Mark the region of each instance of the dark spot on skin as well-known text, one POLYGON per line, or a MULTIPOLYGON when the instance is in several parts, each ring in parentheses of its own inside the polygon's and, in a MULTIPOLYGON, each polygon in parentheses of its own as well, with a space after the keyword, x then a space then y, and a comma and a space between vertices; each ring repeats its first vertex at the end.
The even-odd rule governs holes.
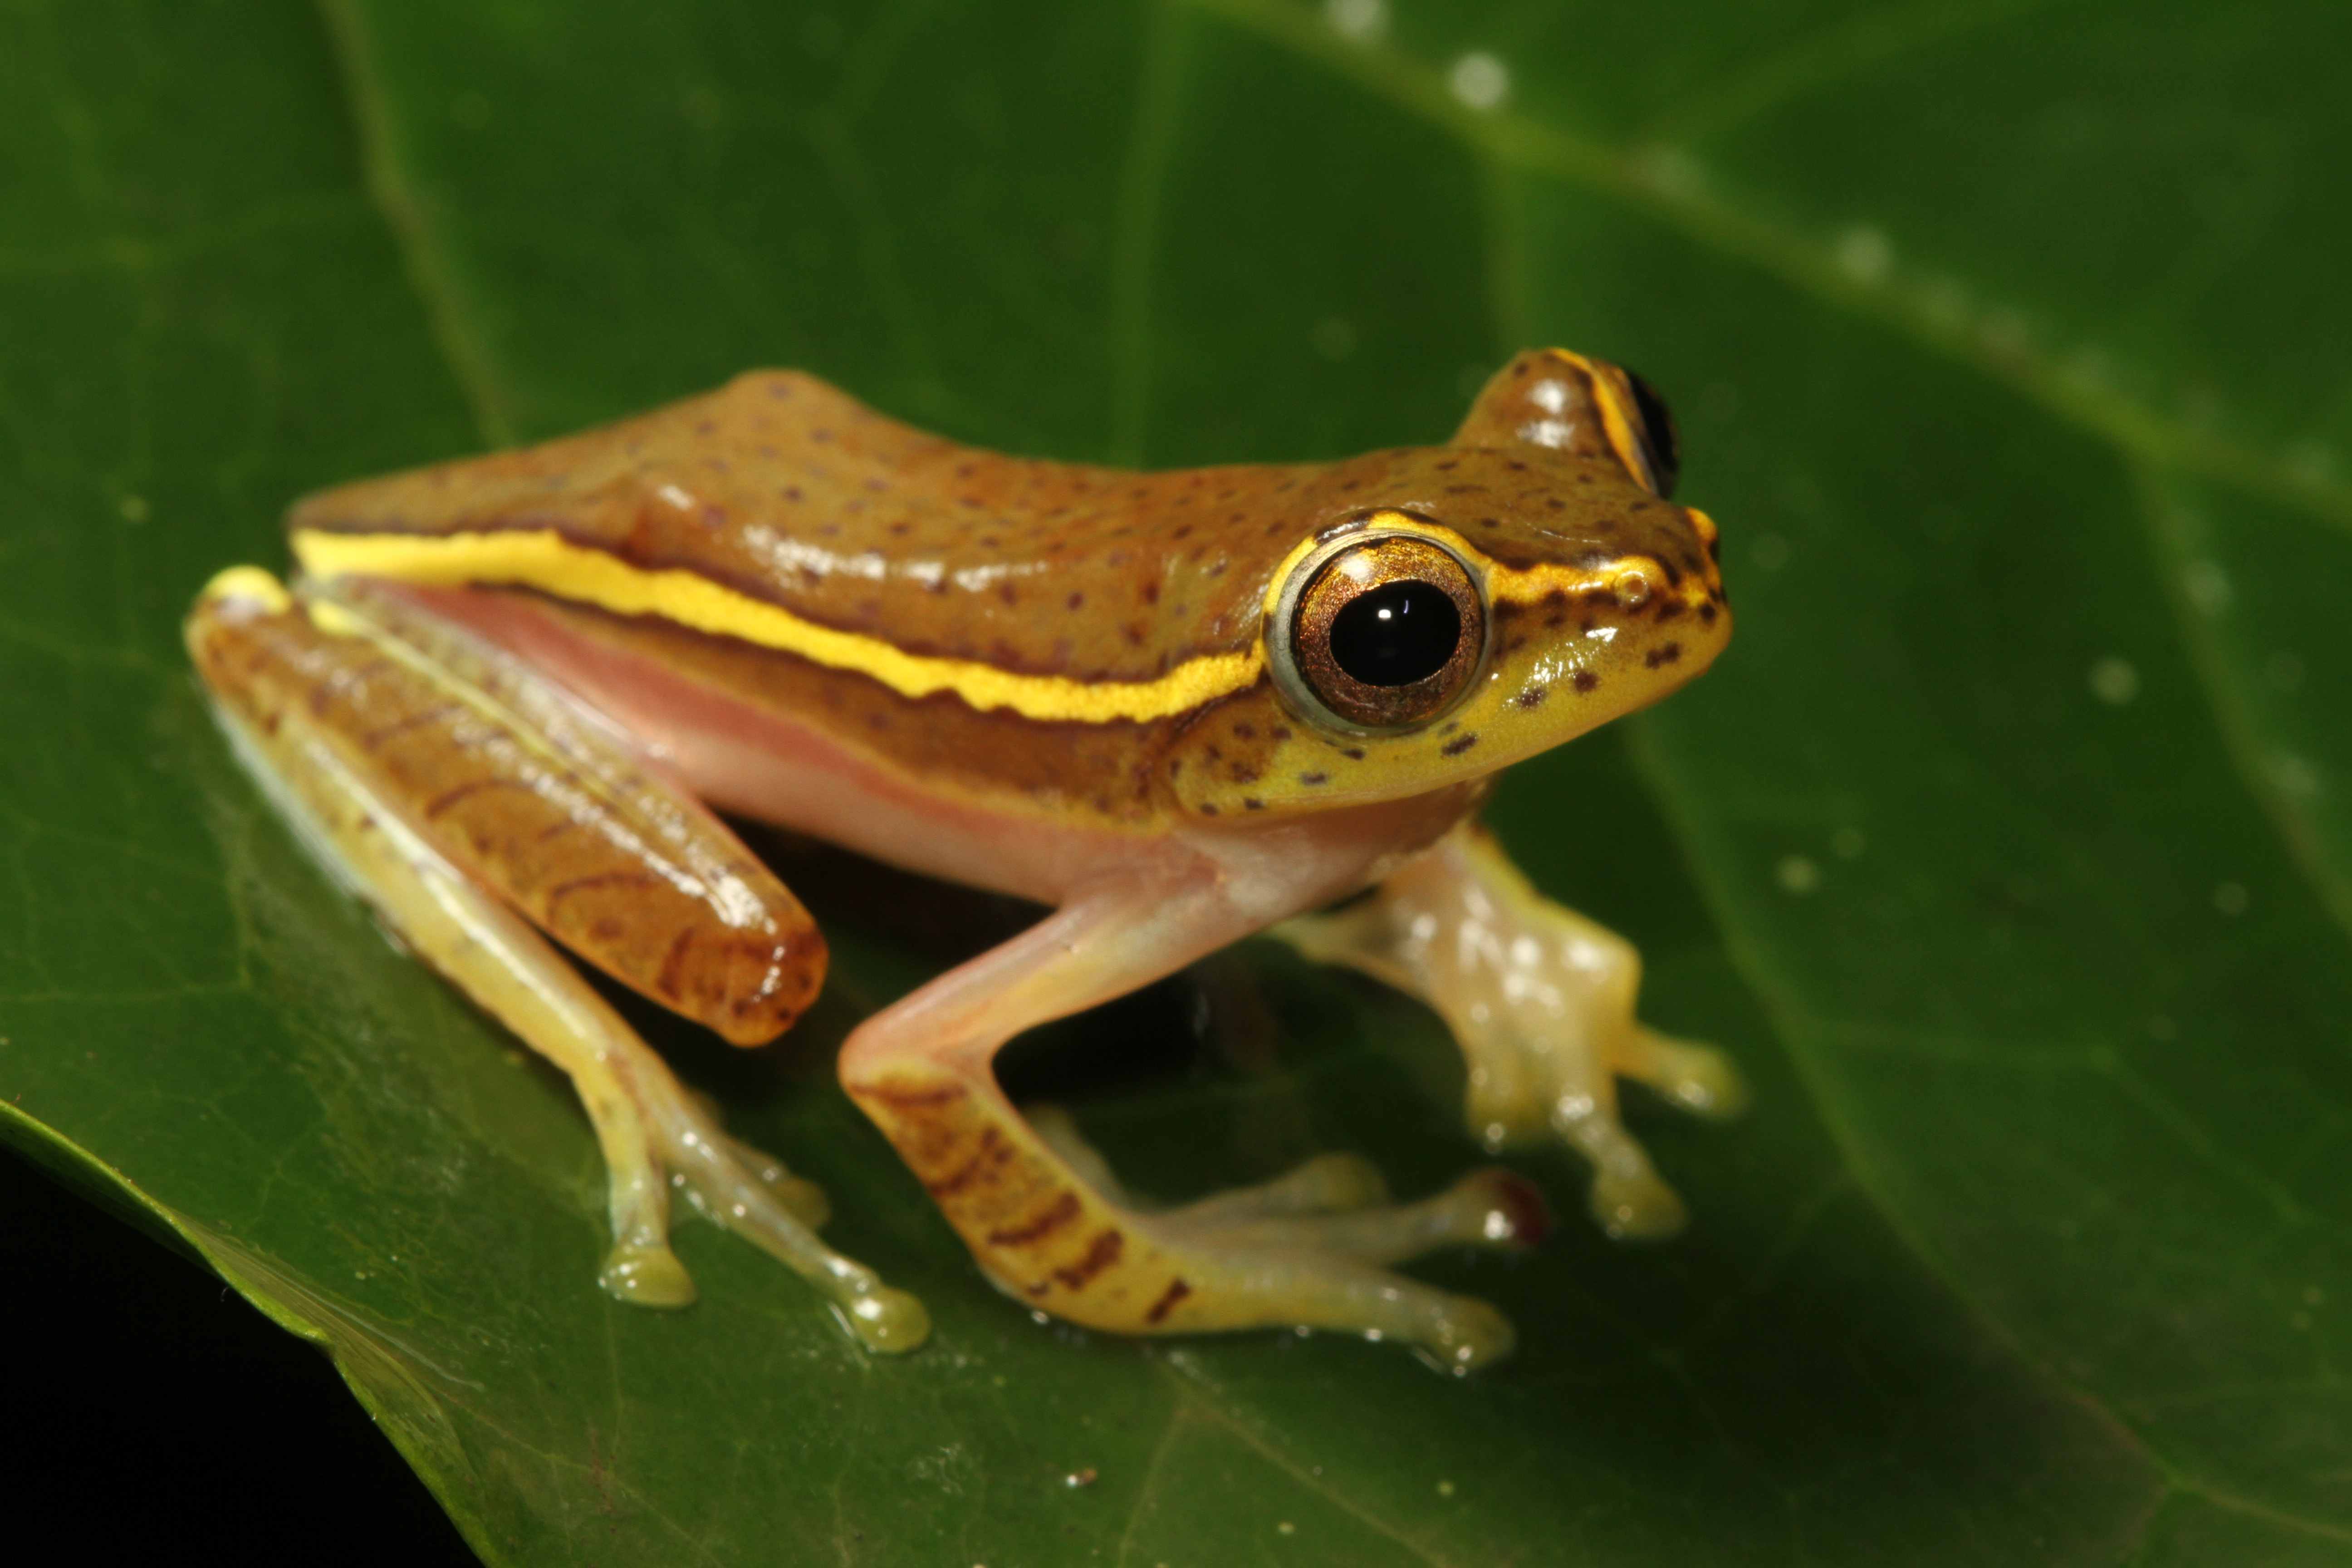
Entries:
POLYGON ((1075 1266, 1052 1270, 1053 1277, 1071 1291, 1080 1290, 1097 1274, 1117 1261, 1123 1250, 1123 1236, 1118 1229, 1107 1229, 1092 1238, 1087 1252, 1075 1266))
POLYGON ((1011 583, 1001 584, 998 589, 998 598, 1008 606, 1018 603, 1018 593, 1016 587, 1011 583))
POLYGON ((1160 595, 1160 584, 1155 580, 1147 582, 1143 587, 1141 595, 1143 602, 1147 605, 1157 605, 1160 595))
POLYGON ((1179 1277, 1171 1279, 1167 1288, 1146 1314, 1146 1321, 1155 1324, 1161 1322, 1174 1307, 1192 1292, 1184 1279, 1179 1277))
POLYGON ((1508 459, 1506 464, 1511 470, 1522 472, 1527 471, 1528 466, 1524 461, 1514 459, 1508 459))
POLYGON ((1213 763, 1223 760, 1222 749, 1213 743, 1204 747, 1204 754, 1207 761, 1213 763))
POLYGON ((1512 705, 1524 710, 1531 710, 1539 706, 1548 699, 1548 688, 1537 687, 1527 689, 1511 699, 1512 705))
POLYGON ((1249 740, 1255 738, 1255 726, 1245 722, 1234 724, 1232 733, 1239 739, 1249 740))
POLYGON ((1024 1224, 992 1230, 986 1237, 991 1245, 1017 1247, 1032 1244, 1078 1216, 1081 1210, 1080 1201, 1075 1192, 1065 1190, 1052 1205, 1024 1224))
POLYGON ((1066 608, 1072 611, 1079 609, 1083 605, 1085 596, 1083 592, 1072 592, 1066 600, 1066 608))
POLYGON ((1312 786, 1324 784, 1328 782, 1328 775, 1318 772, 1297 774, 1297 781, 1300 784, 1312 786))
POLYGON ((1245 809, 1251 811, 1259 811, 1264 809, 1264 801, 1254 797, 1244 797, 1242 804, 1245 809))
POLYGON ((1182 765, 1181 759, 1171 762, 1169 770, 1169 778, 1173 779, 1180 775, 1182 765))
POLYGON ((1276 725, 1272 727, 1269 731, 1269 738, 1276 742, 1284 742, 1292 738, 1292 732, 1285 726, 1276 725))
POLYGON ((1717 616, 1717 607, 1711 600, 1702 604, 1698 613, 1703 624, 1711 627, 1717 616))
POLYGON ((1585 693, 1593 690, 1600 683, 1600 677, 1594 672, 1588 670, 1579 670, 1572 675, 1571 682, 1577 692, 1585 693))
POLYGON ((1343 749, 1341 754, 1349 759, 1360 761, 1365 758, 1366 753, 1362 748, 1350 747, 1343 749))
POLYGON ((1262 775, 1262 770, 1245 763, 1237 762, 1232 765, 1229 771, 1232 781, 1240 784, 1247 784, 1256 782, 1262 775))
POLYGON ((1181 541, 1188 537, 1192 532, 1192 525, 1186 524, 1172 531, 1171 537, 1172 541, 1181 541))
POLYGON ((785 500, 792 502, 800 502, 803 499, 803 493, 798 486, 785 486, 782 492, 785 500))
POLYGON ((1441 747, 1441 754, 1447 757, 1459 756, 1474 747, 1479 737, 1474 733, 1461 736, 1441 747))
POLYGON ((1013 1153, 994 1127, 986 1127, 981 1132, 978 1151, 958 1169, 946 1176, 925 1184, 926 1189, 935 1197, 953 1196, 976 1183, 992 1176, 995 1170, 1011 1161, 1013 1153))
POLYGON ((1458 467, 1458 460, 1449 459, 1438 463, 1434 466, 1438 471, 1449 471, 1458 467))
POLYGON ((1654 668, 1678 661, 1681 652, 1679 643, 1668 642, 1650 651, 1645 657, 1644 663, 1647 668, 1654 668))
POLYGON ((1450 721, 1443 726, 1438 732, 1442 735, 1451 734, 1459 729, 1459 721, 1450 721))

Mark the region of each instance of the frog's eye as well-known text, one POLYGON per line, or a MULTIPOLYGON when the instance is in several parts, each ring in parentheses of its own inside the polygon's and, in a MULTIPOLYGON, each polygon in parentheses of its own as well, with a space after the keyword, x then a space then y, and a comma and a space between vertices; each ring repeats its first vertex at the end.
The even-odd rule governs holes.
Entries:
POLYGON ((1393 536, 1349 539, 1300 563, 1278 603, 1273 653, 1276 679, 1294 701, 1312 714, 1318 709, 1349 728, 1381 730, 1412 727, 1438 715, 1465 689, 1483 652, 1486 616, 1479 589, 1464 565, 1450 552, 1419 536, 1393 536))
POLYGON ((1651 384, 1629 369, 1622 371, 1630 385, 1640 421, 1640 432, 1660 498, 1671 498, 1679 472, 1679 446, 1675 425, 1665 402, 1651 384))

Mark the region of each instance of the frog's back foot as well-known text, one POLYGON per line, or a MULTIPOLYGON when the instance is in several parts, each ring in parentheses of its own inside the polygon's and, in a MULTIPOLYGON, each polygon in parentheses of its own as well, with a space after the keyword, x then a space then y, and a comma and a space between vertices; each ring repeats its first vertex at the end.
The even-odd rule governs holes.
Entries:
MULTIPOLYGON (((600 1278, 610 1294, 629 1303, 674 1309, 692 1303, 695 1286, 668 1244, 671 1191, 682 1189, 698 1211, 776 1257, 826 1295, 851 1332, 875 1350, 911 1350, 929 1331, 921 1306, 815 1237, 823 1195, 766 1156, 730 1138, 651 1049, 522 917, 455 865, 441 847, 447 831, 385 782, 368 741, 379 732, 341 722, 344 710, 315 695, 364 679, 387 661, 378 644, 316 625, 310 609, 265 574, 248 568, 222 575, 198 602, 185 628, 194 658, 239 756, 320 860, 404 943, 572 1079, 605 1157, 613 1246, 600 1278)), ((366 715, 378 727, 400 723, 397 711, 366 715)))

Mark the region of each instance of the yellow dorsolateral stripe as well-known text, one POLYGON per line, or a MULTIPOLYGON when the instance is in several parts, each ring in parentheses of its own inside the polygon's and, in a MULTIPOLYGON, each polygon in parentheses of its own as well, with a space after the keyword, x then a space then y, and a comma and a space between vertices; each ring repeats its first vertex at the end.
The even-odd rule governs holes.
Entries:
POLYGON ((573 544, 551 530, 444 534, 347 534, 305 530, 293 534, 292 548, 306 572, 323 578, 364 574, 431 586, 518 584, 622 615, 653 615, 696 630, 730 637, 871 677, 910 699, 950 690, 978 710, 1008 709, 1036 721, 1081 722, 1142 721, 1174 716, 1254 683, 1263 663, 1261 650, 1196 657, 1160 679, 1144 682, 1082 681, 1064 677, 1014 674, 975 661, 911 655, 881 639, 815 625, 775 605, 736 592, 688 570, 642 570, 603 552, 573 544))
MULTIPOLYGON (((1664 584, 1652 581, 1645 556, 1629 555, 1622 561, 1594 569, 1543 564, 1516 569, 1499 564, 1451 528, 1426 522, 1400 511, 1381 510, 1362 520, 1360 532, 1384 536, 1401 534, 1428 539, 1440 544, 1480 575, 1492 604, 1536 604, 1556 591, 1575 595, 1597 588, 1626 593, 1629 576, 1643 580, 1637 601, 1661 590, 1664 584)), ((1295 548, 1276 573, 1265 595, 1265 614, 1275 615, 1284 586, 1303 560, 1325 542, 1311 536, 1295 548)), ((1696 584, 1683 595, 1692 603, 1704 593, 1702 585, 1696 584)), ((1715 526, 1694 510, 1690 515, 1702 520, 1706 530, 1715 526)))

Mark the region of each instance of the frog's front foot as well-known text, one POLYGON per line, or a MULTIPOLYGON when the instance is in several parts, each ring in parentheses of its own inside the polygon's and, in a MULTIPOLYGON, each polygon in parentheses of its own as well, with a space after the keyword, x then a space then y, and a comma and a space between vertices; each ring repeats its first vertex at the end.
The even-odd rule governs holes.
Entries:
POLYGON ((1712 1047, 1670 1038, 1642 1026, 1633 1014, 1641 962, 1630 944, 1589 920, 1545 899, 1511 866, 1489 835, 1475 825, 1464 826, 1365 897, 1330 911, 1292 920, 1275 931, 1309 959, 1357 967, 1424 999, 1445 1018, 1464 1050, 1468 1067, 1467 1119, 1472 1131, 1490 1151, 1554 1136, 1580 1152, 1593 1165, 1591 1212, 1612 1237, 1641 1239, 1670 1237, 1686 1223, 1686 1208, 1618 1118, 1615 1079, 1634 1078, 1688 1111, 1712 1118, 1729 1117, 1745 1106, 1746 1091, 1730 1059, 1712 1047))

